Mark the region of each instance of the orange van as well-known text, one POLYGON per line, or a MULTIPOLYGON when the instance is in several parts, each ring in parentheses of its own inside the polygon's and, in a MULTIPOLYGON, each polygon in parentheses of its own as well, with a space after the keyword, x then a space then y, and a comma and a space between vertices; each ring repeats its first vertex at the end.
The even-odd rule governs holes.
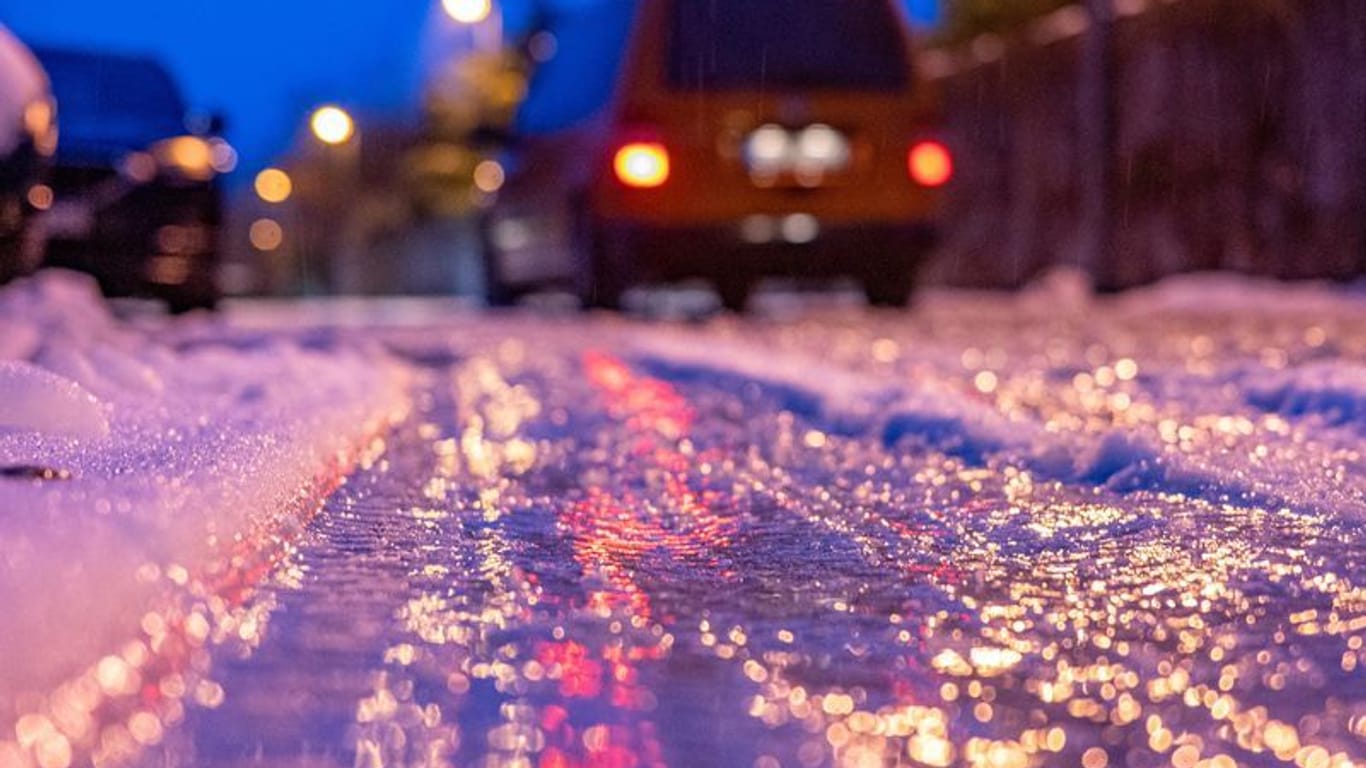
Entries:
MULTIPOLYGON (((616 308, 632 286, 696 278, 710 280, 726 308, 742 308, 756 282, 768 276, 803 278, 854 277, 875 305, 905 304, 918 268, 932 242, 943 188, 953 176, 953 157, 937 135, 937 101, 931 84, 917 76, 908 28, 900 5, 891 0, 643 0, 635 8, 623 53, 614 64, 614 88, 602 108, 571 125, 525 141, 516 168, 489 219, 490 280, 507 295, 520 289, 515 269, 554 260, 547 240, 561 239, 571 282, 589 306, 616 308)), ((562 38, 557 56, 580 55, 562 38)), ((537 97, 538 73, 532 78, 530 107, 537 97)))

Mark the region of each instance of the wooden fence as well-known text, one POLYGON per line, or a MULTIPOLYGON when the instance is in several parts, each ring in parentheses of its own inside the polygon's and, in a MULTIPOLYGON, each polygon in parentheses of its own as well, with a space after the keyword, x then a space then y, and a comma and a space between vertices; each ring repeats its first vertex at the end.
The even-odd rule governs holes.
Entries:
POLYGON ((1289 278, 1320 277, 1347 279, 1366 274, 1366 1, 1351 0, 1119 0, 1124 11, 1114 27, 1110 230, 1107 246, 1095 254, 1082 225, 1081 111, 1077 108, 1085 17, 1076 7, 1008 40, 985 38, 957 53, 943 81, 948 135, 957 148, 959 166, 942 247, 930 271, 934 282, 982 286, 1016 286, 1056 264, 1076 264, 1088 269, 1101 288, 1121 288, 1182 271, 1224 269, 1289 278))

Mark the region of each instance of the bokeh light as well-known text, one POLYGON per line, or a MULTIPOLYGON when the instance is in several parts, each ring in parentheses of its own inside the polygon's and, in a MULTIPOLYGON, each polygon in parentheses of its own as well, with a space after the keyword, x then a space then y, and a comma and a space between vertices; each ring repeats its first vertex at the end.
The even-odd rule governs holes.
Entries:
POLYGON ((657 143, 638 142, 625 145, 614 156, 614 170, 619 180, 628 186, 639 188, 651 188, 663 185, 670 175, 670 164, 668 152, 664 146, 657 143))
POLYGON ((196 136, 178 136, 158 143, 152 148, 151 152, 159 167, 170 169, 184 178, 200 181, 206 181, 214 177, 216 173, 212 148, 206 141, 196 136))
POLYGON ((48 210, 52 205, 54 201, 54 192, 52 188, 45 184, 38 184, 33 186, 28 190, 27 199, 30 205, 35 209, 41 211, 48 210))
POLYGON ((448 15, 457 22, 465 24, 473 24, 481 22, 488 18, 492 11, 492 5, 491 0, 443 0, 442 5, 448 15))
POLYGON ((952 179, 954 171, 952 156, 949 151, 943 144, 933 141, 927 141, 916 144, 910 151, 908 159, 909 171, 912 179, 923 186, 932 187, 942 186, 952 179))
POLYGON ((476 187, 481 191, 487 193, 493 193, 502 188, 506 178, 504 169, 501 164, 494 160, 484 160, 477 165, 473 174, 473 179, 476 187))
POLYGON ((229 173, 236 169, 239 161, 239 155, 235 148, 223 139, 215 137, 208 140, 211 153, 212 168, 219 173, 229 173))
POLYGON ((333 145, 339 145, 348 141, 354 133, 355 129, 353 118, 344 110, 334 105, 328 105, 319 108, 313 113, 310 122, 311 129, 316 138, 326 144, 333 145))
POLYGON ((283 229, 277 221, 269 218, 261 218, 252 223, 249 230, 249 239, 253 247, 260 251, 266 252, 278 249, 283 241, 283 229))
POLYGON ((292 194, 292 182, 290 176, 283 170, 273 167, 262 170, 256 177, 254 184, 255 191, 262 200, 269 203, 281 203, 287 200, 292 194))

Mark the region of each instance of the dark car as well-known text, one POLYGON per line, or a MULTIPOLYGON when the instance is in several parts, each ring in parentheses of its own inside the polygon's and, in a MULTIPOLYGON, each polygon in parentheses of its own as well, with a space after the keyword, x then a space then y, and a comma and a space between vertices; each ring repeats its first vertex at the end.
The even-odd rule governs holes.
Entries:
POLYGON ((42 184, 47 163, 55 148, 57 139, 54 105, 47 79, 37 61, 28 49, 4 27, 0 25, 0 283, 33 270, 41 257, 41 229, 35 225, 35 213, 50 203, 51 190, 42 184))
POLYGON ((94 274, 106 295, 151 297, 165 300, 173 311, 212 306, 220 296, 217 280, 222 204, 219 176, 236 162, 231 148, 216 134, 215 126, 197 134, 187 129, 187 110, 172 76, 158 61, 148 58, 67 50, 36 50, 38 56, 50 75, 62 121, 62 134, 52 175, 55 200, 45 219, 49 237, 47 263, 94 274))
POLYGON ((933 241, 943 185, 952 177, 952 156, 937 138, 937 99, 931 84, 917 75, 909 32, 899 4, 883 0, 644 0, 635 9, 610 0, 557 25, 558 54, 535 71, 520 122, 523 138, 509 159, 510 173, 485 223, 491 282, 505 298, 542 281, 571 281, 591 306, 617 307, 625 291, 635 285, 698 278, 712 281, 726 307, 741 308, 756 282, 768 276, 820 279, 843 276, 857 279, 874 304, 901 305, 908 300, 918 267, 933 241), (599 103, 563 101, 573 91, 599 96, 599 103))

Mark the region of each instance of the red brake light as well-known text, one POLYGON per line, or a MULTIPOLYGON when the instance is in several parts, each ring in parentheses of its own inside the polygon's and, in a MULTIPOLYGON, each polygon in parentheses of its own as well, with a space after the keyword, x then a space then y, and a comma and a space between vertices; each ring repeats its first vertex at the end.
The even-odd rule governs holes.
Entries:
POLYGON ((954 173, 953 158, 947 147, 936 141, 923 141, 912 146, 908 154, 908 169, 911 179, 924 187, 937 187, 942 186, 952 179, 954 173))
POLYGON ((655 142, 631 142, 618 149, 613 160, 613 169, 618 180, 628 186, 636 188, 653 188, 661 186, 668 180, 670 173, 670 160, 668 152, 662 143, 655 142))

